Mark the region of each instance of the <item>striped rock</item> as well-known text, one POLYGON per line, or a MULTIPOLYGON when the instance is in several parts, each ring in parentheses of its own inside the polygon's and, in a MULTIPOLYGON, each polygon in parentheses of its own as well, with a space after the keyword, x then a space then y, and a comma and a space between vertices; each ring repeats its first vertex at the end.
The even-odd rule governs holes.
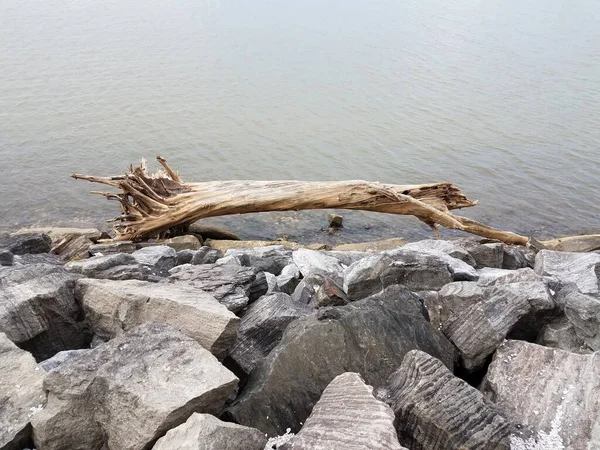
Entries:
POLYGON ((404 448, 399 444, 397 435, 393 425, 394 415, 390 407, 375 398, 372 393, 373 388, 365 384, 358 373, 347 372, 336 377, 326 388, 300 432, 287 444, 283 448, 291 450, 359 450, 368 449, 391 450, 400 450, 404 448))
POLYGON ((390 376, 387 386, 379 392, 378 397, 389 403, 396 415, 396 430, 401 444, 413 450, 447 450, 466 449, 509 450, 513 427, 481 393, 464 381, 456 377, 438 360, 420 350, 414 350, 407 353, 400 368, 390 376))

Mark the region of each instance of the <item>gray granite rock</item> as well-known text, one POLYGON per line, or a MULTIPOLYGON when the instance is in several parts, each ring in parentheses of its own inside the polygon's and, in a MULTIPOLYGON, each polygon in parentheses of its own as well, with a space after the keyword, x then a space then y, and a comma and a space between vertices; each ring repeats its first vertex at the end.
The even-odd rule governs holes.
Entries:
POLYGON ((91 337, 83 322, 83 311, 74 298, 73 291, 77 276, 59 266, 36 264, 22 266, 0 267, 0 331, 4 333, 20 347, 31 352, 37 360, 45 360, 62 350, 86 347, 91 337))
POLYGON ((236 341, 231 350, 230 355, 247 374, 261 361, 262 361, 279 342, 287 326, 295 320, 312 312, 313 308, 293 301, 289 295, 282 293, 277 293, 263 296, 251 305, 242 317, 236 341))
POLYGON ((460 246, 468 252, 475 262, 474 268, 479 269, 486 267, 489 268, 502 268, 504 259, 504 244, 497 242, 487 242, 483 243, 469 239, 462 239, 458 241, 460 246))
POLYGON ((13 266, 14 256, 10 251, 4 249, 0 249, 0 266, 13 266))
POLYGON ((282 246, 266 246, 243 249, 228 249, 222 261, 221 259, 216 263, 232 263, 247 267, 254 267, 264 272, 269 272, 276 276, 280 274, 283 268, 292 262, 292 251, 282 246))
POLYGON ((590 295, 581 293, 575 286, 568 286, 561 290, 559 296, 563 305, 565 315, 568 320, 573 326, 576 336, 588 346, 595 351, 600 350, 600 295, 590 295))
POLYGON ((255 268, 232 265, 202 264, 204 265, 182 265, 171 269, 170 275, 165 281, 169 283, 182 284, 193 286, 211 294, 231 311, 236 312, 243 310, 247 305, 267 292, 268 288, 264 273, 255 268))
POLYGON ((137 248, 134 242, 128 241, 122 241, 118 242, 111 242, 95 244, 89 247, 88 251, 90 255, 106 255, 118 253, 133 253, 137 248))
POLYGON ((547 323, 540 332, 537 338, 536 343, 543 346, 561 349, 575 353, 591 353, 593 350, 584 344, 583 340, 578 337, 573 325, 566 316, 560 316, 547 323))
POLYGON ((342 251, 333 250, 329 251, 322 251, 326 255, 332 257, 336 259, 344 266, 349 266, 359 260, 365 257, 370 256, 374 253, 373 252, 353 251, 342 251))
POLYGON ((349 299, 345 292, 328 277, 323 277, 323 281, 316 290, 311 302, 311 305, 317 308, 332 306, 342 306, 349 303, 349 299))
POLYGON ((120 280, 146 280, 155 273, 149 268, 138 263, 136 259, 131 254, 123 253, 116 253, 103 256, 94 256, 90 258, 78 261, 73 261, 66 264, 65 268, 73 272, 91 278, 120 280))
POLYGON ((195 250, 186 249, 178 251, 177 252, 177 264, 175 265, 190 264, 194 256, 197 254, 198 250, 195 250))
POLYGON ((484 289, 475 282, 453 282, 444 286, 438 291, 437 296, 429 296, 425 305, 432 323, 439 324, 441 329, 447 323, 450 318, 459 314, 465 310, 485 300, 486 297, 484 289))
POLYGON ((454 366, 455 350, 442 334, 433 328, 423 317, 419 299, 402 286, 392 286, 378 295, 340 307, 327 308, 303 318, 298 319, 288 326, 281 341, 251 373, 246 386, 234 403, 227 409, 227 416, 238 423, 257 428, 271 436, 282 435, 288 427, 293 431, 298 431, 326 387, 336 376, 348 371, 359 372, 369 384, 377 387, 385 383, 388 377, 400 364, 406 352, 418 348, 437 356, 450 367, 454 366))
POLYGON ((263 272, 268 286, 267 291, 264 295, 272 294, 280 291, 279 287, 277 283, 277 277, 271 273, 269 272, 263 272))
POLYGON ((400 445, 394 427, 394 414, 390 407, 373 396, 373 388, 365 384, 359 374, 348 372, 335 377, 325 389, 299 433, 281 448, 287 450, 362 450, 367 449, 390 450, 401 450, 405 448, 400 445))
POLYGON ((30 353, 20 349, 7 338, 5 334, 0 332, 0 448, 4 450, 21 450, 26 443, 31 439, 31 428, 30 421, 33 415, 41 409, 46 397, 42 384, 45 372, 39 368, 30 353))
POLYGON ((291 295, 300 281, 300 272, 297 266, 293 263, 292 263, 285 266, 277 277, 277 283, 280 291, 291 295))
POLYGON ((521 246, 514 246, 504 245, 503 252, 503 257, 502 268, 504 269, 515 270, 523 268, 533 268, 535 263, 536 253, 531 249, 521 246))
POLYGON ((170 247, 165 245, 155 245, 138 249, 130 255, 136 260, 136 262, 145 266, 150 266, 160 271, 167 271, 176 266, 177 264, 177 251, 170 247))
POLYGON ((211 295, 201 290, 188 286, 179 286, 171 284, 159 284, 140 281, 123 281, 80 279, 76 286, 76 294, 85 311, 87 321, 94 332, 102 338, 108 339, 145 323, 156 321, 168 323, 194 339, 204 347, 219 358, 223 358, 235 341, 239 323, 239 319, 211 295))
POLYGON ((79 349, 75 350, 67 350, 59 352, 52 357, 39 363, 39 366, 47 372, 54 369, 58 367, 62 364, 72 359, 83 355, 90 351, 90 349, 79 349))
POLYGON ((599 293, 600 253, 577 253, 561 252, 546 250, 542 250, 536 255, 535 266, 535 272, 540 275, 545 276, 550 276, 558 278, 563 284, 574 283, 583 294, 597 294, 599 293))
POLYGON ((46 233, 24 233, 22 234, 14 234, 0 239, 0 247, 4 247, 14 255, 46 253, 50 252, 52 247, 52 239, 46 233))
POLYGON ((64 261, 60 256, 50 253, 38 253, 36 254, 31 254, 15 255, 13 261, 13 265, 16 266, 33 265, 42 264, 60 266, 64 266, 64 261))
POLYGON ((43 410, 36 414, 32 420, 34 441, 37 448, 45 450, 86 450, 103 448, 125 450, 141 450, 151 448, 155 441, 171 429, 184 423, 193 412, 218 413, 237 385, 237 378, 220 364, 213 355, 195 341, 166 324, 156 323, 139 327, 115 338, 80 357, 68 361, 46 375, 43 388, 48 391, 48 401, 43 410))
POLYGON ((293 262, 295 263, 303 277, 307 278, 311 275, 320 275, 329 277, 336 283, 340 285, 343 283, 343 275, 344 267, 339 260, 324 253, 319 251, 306 249, 299 249, 292 253, 293 262))
POLYGON ((263 450, 267 441, 265 435, 256 429, 222 421, 211 415, 194 413, 189 418, 184 424, 170 430, 154 444, 153 450, 263 450))
POLYGON ((479 278, 476 282, 481 286, 485 286, 502 285, 516 282, 527 281, 539 281, 543 280, 543 277, 537 274, 530 268, 524 268, 513 270, 490 268, 484 268, 479 271, 479 278))
POLYGON ((476 261, 464 247, 460 241, 453 241, 432 239, 428 239, 407 244, 402 249, 414 251, 421 253, 426 253, 435 254, 442 253, 465 262, 471 266, 476 267, 476 261))
POLYGON ((395 424, 400 443, 411 449, 428 450, 482 449, 510 450, 510 437, 514 430, 510 422, 501 415, 492 403, 486 400, 481 393, 464 381, 456 377, 437 359, 419 350, 414 350, 407 353, 399 369, 391 375, 385 387, 379 391, 379 397, 391 406, 396 416, 395 424))
POLYGON ((206 246, 204 246, 197 250, 190 263, 195 265, 208 264, 214 264, 217 260, 223 256, 219 250, 217 249, 206 246))
POLYGON ((600 448, 600 396, 596 393, 600 392, 600 353, 582 355, 521 341, 507 341, 499 347, 489 368, 482 387, 483 393, 494 402, 502 415, 509 418, 514 424, 532 429, 537 432, 537 436, 527 439, 514 438, 511 443, 514 449, 555 449, 584 450, 600 448))

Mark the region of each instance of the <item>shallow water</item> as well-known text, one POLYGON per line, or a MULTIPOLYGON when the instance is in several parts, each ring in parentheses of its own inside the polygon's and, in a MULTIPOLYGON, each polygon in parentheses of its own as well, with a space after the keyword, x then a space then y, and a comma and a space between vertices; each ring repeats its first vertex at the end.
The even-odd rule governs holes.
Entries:
MULTIPOLYGON (((462 213, 497 227, 541 237, 600 231, 598 184, 600 180, 600 4, 595 0, 511 0, 299 1, 79 0, 1 0, 0 7, 0 159, 2 167, 0 229, 37 224, 99 224, 118 213, 118 205, 88 194, 93 185, 67 177, 72 172, 115 175, 142 157, 165 156, 187 180, 234 179, 363 179, 401 184, 452 181, 481 204, 462 213)), ((252 215, 214 219, 247 237, 276 237, 283 234, 297 240, 358 240, 402 235, 413 238, 431 234, 413 218, 344 212, 346 229, 332 238, 326 234, 325 211, 252 215)))

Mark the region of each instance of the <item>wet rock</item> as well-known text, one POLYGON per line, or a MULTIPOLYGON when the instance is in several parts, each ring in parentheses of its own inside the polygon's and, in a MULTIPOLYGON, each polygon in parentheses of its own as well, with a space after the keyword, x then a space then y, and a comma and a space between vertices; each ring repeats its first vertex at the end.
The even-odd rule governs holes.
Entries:
POLYGON ((526 448, 584 450, 600 447, 600 436, 597 431, 600 420, 600 396, 593 394, 600 391, 600 353, 581 355, 521 341, 506 341, 497 351, 485 377, 482 388, 484 394, 494 402, 503 416, 507 417, 518 426, 523 426, 537 431, 537 437, 525 440, 513 438, 513 448, 526 448))
POLYGON ((510 270, 493 268, 484 268, 479 271, 479 277, 477 284, 481 286, 485 286, 502 285, 516 282, 527 281, 540 281, 544 279, 541 276, 536 274, 531 268, 523 268, 514 270, 510 270))
POLYGON ((4 450, 21 450, 29 441, 31 437, 31 428, 30 421, 32 416, 41 409, 46 397, 42 386, 44 371, 39 368, 31 354, 18 348, 5 334, 0 332, 0 448, 4 450))
POLYGON ((540 345, 568 351, 575 353, 589 353, 593 351, 584 344, 583 340, 578 337, 574 327, 567 317, 561 316, 551 321, 543 327, 539 334, 536 342, 540 345))
POLYGON ((217 249, 211 248, 212 247, 203 246, 196 252, 190 263, 194 265, 209 264, 214 264, 217 260, 223 256, 221 252, 217 249))
POLYGON ((359 374, 349 372, 337 376, 325 389, 299 433, 281 448, 288 450, 360 450, 364 449, 397 450, 403 449, 399 442, 394 427, 394 414, 389 406, 374 397, 372 392, 373 388, 365 384, 359 374))
POLYGON ((561 252, 546 250, 541 250, 536 257, 534 270, 538 274, 544 276, 550 276, 558 278, 563 284, 574 283, 583 294, 597 294, 599 291, 599 284, 598 279, 600 272, 600 253, 575 253, 561 252))
POLYGON ((319 318, 314 314, 296 320, 288 326, 279 345, 272 350, 250 374, 246 387, 228 410, 227 415, 237 423, 255 427, 271 436, 282 435, 288 427, 293 431, 298 431, 326 387, 336 376, 348 371, 359 372, 370 385, 381 386, 400 364, 406 352, 416 348, 421 349, 442 359, 449 367, 453 366, 455 353, 451 344, 423 318, 419 299, 402 286, 394 286, 375 296, 342 307, 326 308, 336 313, 319 318))
POLYGON ((212 415, 193 413, 185 423, 167 432, 165 436, 159 439, 154 446, 152 450, 263 450, 268 439, 259 430, 221 421, 212 415))
POLYGON ((90 255, 108 255, 118 253, 133 253, 137 249, 135 244, 130 241, 121 241, 119 242, 111 242, 105 243, 95 244, 89 247, 88 251, 90 255))
POLYGON ((292 263, 285 266, 277 277, 277 284, 280 291, 291 295, 294 291, 300 280, 300 272, 297 266, 293 263, 292 263))
POLYGON ((228 240, 239 241, 240 239, 236 234, 226 228, 208 225, 197 222, 190 225, 188 229, 189 232, 194 234, 199 235, 205 240, 209 239, 216 240, 228 240))
POLYGON ((52 357, 46 360, 39 363, 39 366, 47 372, 54 369, 58 367, 62 364, 72 359, 85 354, 91 350, 89 349, 78 349, 76 350, 68 350, 59 352, 52 357))
POLYGON ((229 354, 245 372, 249 373, 259 362, 263 360, 280 341, 285 330, 290 323, 299 318, 307 315, 314 311, 311 307, 294 302, 289 295, 282 293, 277 293, 263 296, 251 305, 242 317, 235 343, 229 354))
POLYGON ((569 286, 560 291, 559 295, 563 304, 565 315, 569 322, 573 324, 574 330, 578 338, 595 351, 600 350, 600 296, 583 294, 574 286, 569 286))
POLYGON ((335 214, 327 214, 326 218, 328 222, 330 227, 335 228, 343 228, 343 218, 341 215, 335 214))
POLYGON ((13 265, 14 257, 12 253, 10 251, 6 250, 0 249, 0 266, 9 266, 13 265))
MULTIPOLYGON (((503 341, 508 334, 518 328, 520 321, 526 321, 528 316, 535 317, 542 312, 551 313, 555 305, 545 284, 541 282, 521 282, 488 289, 484 293, 485 300, 477 303, 453 315, 443 324, 442 331, 460 352, 462 365, 469 371, 474 371, 483 366, 486 360, 503 341)), ((528 322, 525 332, 533 333, 534 338, 544 322, 537 323, 537 329, 533 329, 528 322)))
POLYGON ((48 393, 48 402, 42 411, 35 415, 32 421, 34 441, 37 448, 48 450, 66 450, 107 448, 125 450, 140 450, 150 448, 155 441, 169 430, 183 423, 193 412, 218 413, 237 385, 237 378, 220 364, 215 357, 194 340, 184 335, 169 325, 155 323, 136 328, 92 350, 85 355, 68 361, 46 375, 44 386, 48 393))
POLYGON ((28 234, 17 234, 11 235, 0 240, 0 247, 4 247, 14 255, 46 253, 50 252, 52 245, 52 240, 46 233, 30 233, 28 234))
POLYGON ((258 247, 250 249, 231 249, 226 252, 224 258, 216 263, 232 263, 247 267, 254 267, 264 272, 269 272, 276 276, 280 274, 283 268, 292 262, 291 254, 291 250, 287 249, 282 246, 268 246, 264 247, 258 247))
POLYGON ((379 252, 399 248, 407 244, 407 241, 403 238, 392 238, 381 240, 368 242, 344 244, 334 246, 333 251, 345 251, 368 252, 379 252))
POLYGON ((170 270, 171 275, 165 281, 172 283, 190 285, 211 294, 231 311, 235 312, 240 311, 250 303, 266 293, 268 288, 264 274, 255 268, 232 265, 202 264, 204 265, 181 265, 170 270))
POLYGON ((395 424, 400 442, 407 447, 413 449, 442 450, 469 449, 501 449, 510 450, 510 438, 514 428, 481 393, 464 381, 456 377, 437 359, 419 350, 414 350, 407 353, 400 368, 391 375, 385 388, 379 392, 379 396, 391 406, 396 416, 395 424))
POLYGON ((344 267, 338 260, 319 251, 304 249, 299 249, 292 253, 293 262, 295 263, 303 277, 307 278, 311 275, 322 275, 330 278, 337 284, 342 285, 343 281, 343 275, 344 267))
POLYGON ((145 323, 156 321, 168 323, 194 339, 217 357, 222 358, 235 342, 239 319, 211 295, 193 287, 151 283, 140 281, 121 281, 82 279, 77 281, 76 294, 84 309, 87 321, 96 334, 103 338, 108 339, 145 323))
POLYGON ((173 248, 162 245, 153 246, 145 247, 135 251, 131 255, 136 261, 136 262, 145 266, 150 266, 160 271, 167 271, 176 266, 177 264, 177 253, 173 248))
POLYGON ((523 268, 534 268, 536 254, 533 250, 522 246, 512 246, 504 245, 503 252, 503 258, 502 269, 515 270, 523 268))
POLYGON ((87 331, 83 322, 83 312, 74 297, 73 290, 77 276, 58 266, 34 264, 30 265, 0 268, 0 331, 4 333, 20 347, 31 352, 37 360, 45 360, 60 351, 85 347, 91 337, 87 331))
POLYGON ((126 253, 118 253, 105 256, 96 256, 80 261, 73 261, 65 265, 65 268, 73 272, 90 278, 120 280, 129 280, 133 279, 140 280, 146 280, 149 276, 153 274, 152 270, 139 264, 135 258, 131 255, 126 253))

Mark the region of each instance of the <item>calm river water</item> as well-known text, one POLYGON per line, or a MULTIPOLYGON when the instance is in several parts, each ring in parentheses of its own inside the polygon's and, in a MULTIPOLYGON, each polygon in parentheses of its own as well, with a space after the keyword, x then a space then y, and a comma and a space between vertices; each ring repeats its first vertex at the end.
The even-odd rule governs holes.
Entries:
MULTIPOLYGON (((600 231, 600 3, 596 0, 331 0, 177 0, 0 0, 0 229, 37 224, 97 225, 118 213, 118 204, 88 194, 93 185, 67 177, 72 172, 114 176, 142 157, 164 156, 190 181, 218 179, 294 179, 317 180, 363 179, 401 184, 452 181, 481 204, 462 213, 489 224, 538 237, 600 231)), ((333 239, 326 234, 325 211, 251 215, 214 219, 247 237, 276 237, 284 233, 293 239, 347 241, 396 236, 416 237, 432 235, 413 218, 361 213, 344 213, 346 228, 333 239)))

